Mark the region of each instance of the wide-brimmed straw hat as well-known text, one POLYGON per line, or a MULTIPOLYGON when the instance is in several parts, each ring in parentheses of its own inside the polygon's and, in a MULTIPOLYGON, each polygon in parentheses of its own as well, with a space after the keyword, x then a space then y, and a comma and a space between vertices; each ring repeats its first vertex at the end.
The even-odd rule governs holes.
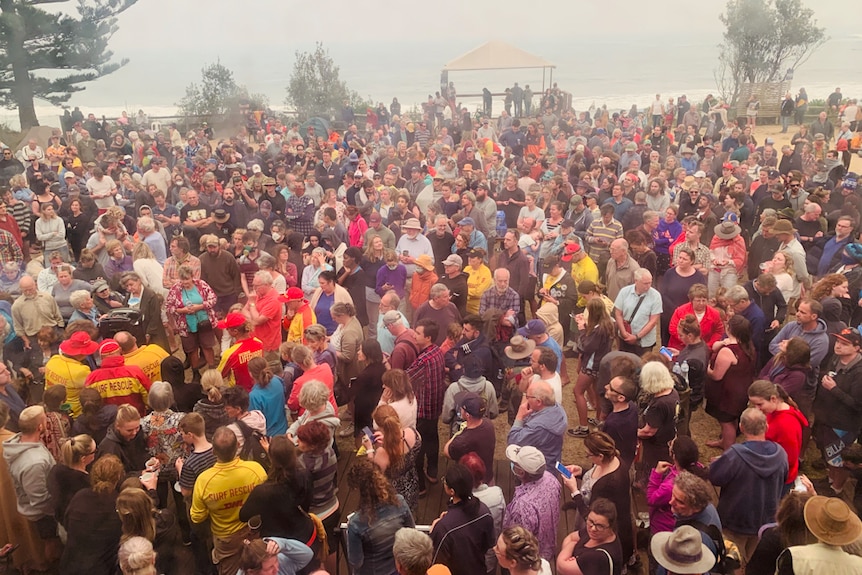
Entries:
POLYGON ((808 528, 817 539, 829 545, 841 546, 849 544, 857 540, 862 534, 862 521, 849 507, 843 500, 834 497, 814 496, 806 502, 804 509, 804 519, 808 528))

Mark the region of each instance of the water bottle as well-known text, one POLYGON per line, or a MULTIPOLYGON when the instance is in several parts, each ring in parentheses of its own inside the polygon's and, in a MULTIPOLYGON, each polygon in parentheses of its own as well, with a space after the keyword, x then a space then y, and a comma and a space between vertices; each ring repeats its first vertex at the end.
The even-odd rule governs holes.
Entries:
POLYGON ((681 364, 675 363, 672 368, 672 372, 677 375, 681 377, 682 377, 682 371, 680 365, 681 364))
POLYGON ((681 365, 680 367, 681 371, 681 374, 685 381, 688 386, 689 382, 689 365, 687 361, 688 360, 684 360, 681 365))

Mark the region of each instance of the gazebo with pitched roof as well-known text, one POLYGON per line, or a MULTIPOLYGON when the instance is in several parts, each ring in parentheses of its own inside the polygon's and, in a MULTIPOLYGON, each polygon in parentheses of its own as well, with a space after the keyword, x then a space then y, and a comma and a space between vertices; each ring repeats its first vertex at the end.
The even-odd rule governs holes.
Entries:
POLYGON ((513 69, 536 69, 541 68, 543 72, 543 92, 545 83, 545 71, 550 70, 550 78, 548 84, 552 83, 553 71, 556 66, 544 59, 529 53, 517 47, 502 41, 492 40, 472 50, 449 62, 443 67, 442 73, 445 78, 449 72, 513 69))

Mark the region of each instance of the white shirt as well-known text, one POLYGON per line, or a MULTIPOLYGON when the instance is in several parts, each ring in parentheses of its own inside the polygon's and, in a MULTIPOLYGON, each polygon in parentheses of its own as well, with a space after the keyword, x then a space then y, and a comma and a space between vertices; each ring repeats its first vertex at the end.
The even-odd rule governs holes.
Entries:
MULTIPOLYGON (((559 374, 555 372, 552 377, 543 380, 550 385, 554 393, 556 403, 562 406, 562 387, 561 378, 559 374)), ((544 379, 539 374, 533 374, 531 384, 544 379)))

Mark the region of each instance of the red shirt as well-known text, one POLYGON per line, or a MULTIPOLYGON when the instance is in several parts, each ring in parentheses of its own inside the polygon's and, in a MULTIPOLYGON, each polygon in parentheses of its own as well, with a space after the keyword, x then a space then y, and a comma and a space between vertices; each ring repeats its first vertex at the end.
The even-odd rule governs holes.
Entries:
POLYGON ((333 407, 336 413, 338 413, 338 407, 334 397, 334 379, 332 370, 329 365, 322 363, 304 372, 303 375, 295 380, 287 404, 288 408, 293 412, 297 412, 300 416, 304 411, 299 404, 299 394, 302 387, 307 381, 316 380, 322 382, 330 389, 330 395, 329 400, 333 407))
POLYGON ((277 351, 282 343, 281 321, 283 314, 283 307, 278 298, 278 294, 275 289, 270 289, 266 295, 258 298, 255 304, 257 310, 260 315, 266 317, 268 320, 255 326, 253 334, 263 345, 264 351, 277 351))

